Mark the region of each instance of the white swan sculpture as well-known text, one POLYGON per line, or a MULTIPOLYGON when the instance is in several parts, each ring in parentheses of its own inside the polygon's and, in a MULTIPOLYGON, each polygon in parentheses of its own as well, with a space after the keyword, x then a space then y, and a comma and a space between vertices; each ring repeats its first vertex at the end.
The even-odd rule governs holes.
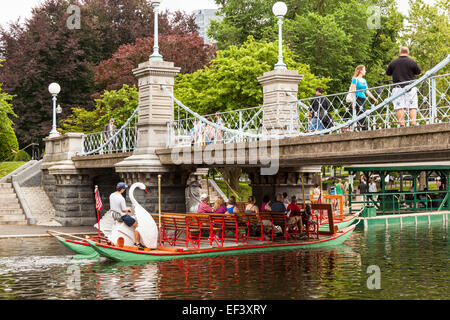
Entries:
MULTIPOLYGON (((137 201, 134 196, 134 190, 138 188, 148 193, 147 189, 143 183, 135 183, 130 187, 129 196, 133 205, 135 218, 138 223, 137 231, 140 233, 140 242, 146 247, 152 249, 156 249, 158 240, 158 228, 153 218, 137 201)), ((134 230, 123 223, 115 221, 110 215, 105 214, 100 221, 100 229, 106 236, 110 240, 115 244, 117 244, 119 238, 124 238, 124 246, 133 246, 135 242, 134 230)), ((98 223, 94 227, 98 228, 98 223)))
POLYGON ((154 220, 150 214, 135 200, 134 195, 134 189, 139 188, 147 193, 148 192, 144 184, 139 182, 133 184, 130 188, 129 195, 132 203, 134 207, 134 213, 136 217, 138 224, 137 230, 140 235, 140 241, 145 247, 153 249, 157 249, 158 235, 158 229, 156 224, 154 220))

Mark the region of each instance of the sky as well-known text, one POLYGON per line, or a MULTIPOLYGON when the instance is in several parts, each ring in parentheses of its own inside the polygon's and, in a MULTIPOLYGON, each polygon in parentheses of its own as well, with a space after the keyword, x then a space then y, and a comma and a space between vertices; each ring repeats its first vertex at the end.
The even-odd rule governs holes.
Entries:
MULTIPOLYGON (((19 17, 23 23, 25 18, 29 18, 31 14, 31 9, 46 1, 44 0, 8 0, 8 6, 2 5, 0 12, 0 25, 6 26, 8 22, 16 21, 19 17)), ((195 10, 202 9, 217 8, 217 6, 213 0, 162 0, 161 7, 163 10, 168 9, 171 11, 182 10, 190 13, 195 10)), ((399 10, 403 13, 407 13, 408 9, 408 0, 397 0, 399 6, 399 10)), ((435 0, 426 0, 426 2, 431 2, 435 0)))

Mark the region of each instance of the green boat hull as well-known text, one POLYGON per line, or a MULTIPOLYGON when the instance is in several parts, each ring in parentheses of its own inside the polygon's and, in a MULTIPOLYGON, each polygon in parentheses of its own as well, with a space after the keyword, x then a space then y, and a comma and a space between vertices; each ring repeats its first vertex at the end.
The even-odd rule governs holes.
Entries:
POLYGON ((72 251, 76 253, 76 255, 72 258, 75 260, 80 260, 95 259, 99 258, 99 254, 95 249, 94 251, 93 247, 88 244, 84 244, 79 242, 72 241, 68 241, 68 240, 58 236, 55 237, 66 247, 72 251))
POLYGON ((173 253, 156 254, 151 251, 135 251, 99 244, 92 241, 88 240, 89 244, 102 256, 115 261, 126 262, 134 261, 137 262, 156 262, 176 259, 197 258, 254 253, 259 253, 285 250, 312 249, 339 245, 346 241, 351 235, 356 226, 351 226, 346 230, 342 230, 342 232, 333 237, 300 243, 276 243, 264 245, 244 246, 229 247, 206 249, 202 249, 189 252, 189 251, 173 253))

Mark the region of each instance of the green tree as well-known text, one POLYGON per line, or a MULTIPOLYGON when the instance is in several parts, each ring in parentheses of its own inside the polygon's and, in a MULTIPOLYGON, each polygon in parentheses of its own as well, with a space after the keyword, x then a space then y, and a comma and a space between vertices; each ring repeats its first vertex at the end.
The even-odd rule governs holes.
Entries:
MULTIPOLYGON (((402 27, 402 16, 398 11, 394 0, 345 0, 341 1, 333 0, 287 0, 288 9, 283 26, 284 40, 298 57, 300 62, 308 64, 315 75, 333 79, 329 84, 331 92, 338 92, 347 90, 355 67, 360 64, 365 64, 368 71, 367 80, 374 85, 379 81, 384 79, 383 74, 386 64, 390 61, 395 50, 398 34, 402 27), (367 23, 377 13, 372 10, 373 6, 380 10, 379 24, 373 27, 367 23)), ((258 40, 262 39, 275 40, 279 31, 271 9, 274 1, 245 0, 243 7, 238 0, 223 0, 215 2, 224 6, 218 13, 226 15, 224 19, 211 25, 209 34, 218 41, 218 47, 224 49, 231 45, 238 45, 244 42, 247 35, 253 35, 258 40)))
POLYGON ((121 89, 115 90, 105 91, 102 95, 100 99, 96 99, 96 106, 94 110, 89 111, 81 107, 76 107, 72 108, 72 114, 62 123, 63 132, 81 132, 86 133, 103 131, 104 127, 109 121, 111 117, 115 119, 116 126, 120 128, 129 118, 137 107, 138 106, 139 96, 138 91, 135 86, 131 87, 127 85, 123 85, 121 89))
MULTIPOLYGON (((2 85, 0 82, 0 160, 4 160, 10 156, 12 152, 12 150, 17 151, 18 149, 18 142, 12 126, 13 126, 13 122, 10 117, 17 117, 13 110, 12 104, 10 102, 14 97, 2 91, 2 85)), ((2 67, 1 63, 0 67, 2 67)))
MULTIPOLYGON (((422 0, 410 0, 410 6, 409 15, 406 22, 406 30, 401 40, 403 45, 408 45, 412 54, 417 61, 420 67, 424 70, 429 69, 444 59, 449 54, 450 42, 450 0, 439 0, 433 5, 428 4, 422 0)), ((449 66, 443 71, 448 72, 449 66)))
MULTIPOLYGON (((190 74, 180 75, 176 78, 175 96, 187 106, 198 113, 207 114, 216 112, 233 110, 261 105, 263 96, 262 88, 256 78, 273 69, 278 59, 278 44, 274 42, 270 43, 262 41, 256 41, 251 36, 241 47, 231 46, 228 50, 217 51, 217 58, 213 59, 209 66, 190 74)), ((298 98, 312 97, 317 86, 327 87, 329 79, 316 77, 310 70, 309 66, 298 62, 296 56, 284 45, 284 60, 288 69, 295 70, 305 76, 299 85, 298 98)))

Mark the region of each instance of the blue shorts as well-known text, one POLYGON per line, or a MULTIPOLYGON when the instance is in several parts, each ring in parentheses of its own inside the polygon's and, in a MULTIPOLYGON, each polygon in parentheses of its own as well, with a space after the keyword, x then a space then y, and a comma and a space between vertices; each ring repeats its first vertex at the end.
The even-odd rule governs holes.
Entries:
POLYGON ((124 215, 123 217, 122 215, 122 219, 127 226, 129 227, 133 226, 133 225, 136 221, 135 219, 128 215, 124 215))

